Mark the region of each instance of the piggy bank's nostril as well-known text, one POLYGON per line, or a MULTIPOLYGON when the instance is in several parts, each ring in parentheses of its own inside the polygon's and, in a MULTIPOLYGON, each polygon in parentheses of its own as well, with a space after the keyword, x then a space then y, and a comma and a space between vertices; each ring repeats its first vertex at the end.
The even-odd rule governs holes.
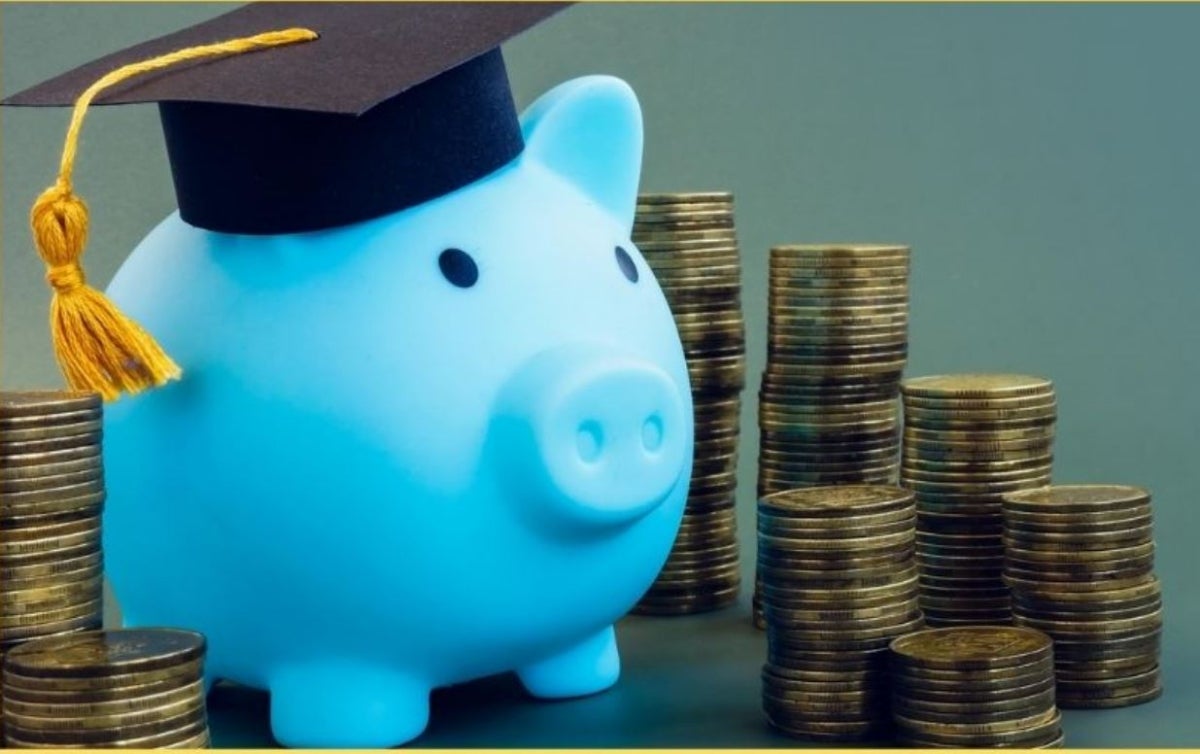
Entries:
POLYGON ((603 451, 604 438, 602 428, 598 422, 590 420, 580 425, 577 434, 577 445, 580 458, 584 461, 590 463, 597 461, 603 451))
POLYGON ((663 423, 661 417, 656 414, 648 418, 644 423, 642 429, 642 442, 645 449, 651 452, 656 452, 661 448, 663 440, 663 423))

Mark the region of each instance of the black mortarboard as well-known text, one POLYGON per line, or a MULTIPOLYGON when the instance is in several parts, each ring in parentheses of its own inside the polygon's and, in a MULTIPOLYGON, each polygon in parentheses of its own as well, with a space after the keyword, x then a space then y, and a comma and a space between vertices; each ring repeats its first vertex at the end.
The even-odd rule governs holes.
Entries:
POLYGON ((99 95, 96 104, 158 102, 181 216, 194 226, 228 233, 269 234, 309 231, 365 220, 425 202, 473 182, 512 161, 524 147, 499 45, 562 9, 565 3, 268 3, 250 4, 201 24, 106 56, 6 99, 4 105, 67 106, 102 75, 121 66, 180 49, 290 27, 309 28, 320 36, 314 41, 240 55, 188 63, 135 77, 99 95))

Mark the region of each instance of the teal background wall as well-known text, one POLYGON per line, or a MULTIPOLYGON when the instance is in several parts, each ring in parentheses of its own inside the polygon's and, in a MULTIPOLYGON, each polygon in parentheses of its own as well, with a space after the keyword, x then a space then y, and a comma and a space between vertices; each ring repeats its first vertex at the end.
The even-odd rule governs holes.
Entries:
MULTIPOLYGON (((507 46, 506 52, 519 105, 571 76, 604 71, 627 79, 640 95, 646 118, 645 191, 732 189, 744 257, 750 364, 742 447, 742 530, 750 565, 755 454, 754 389, 765 356, 765 251, 773 243, 836 240, 900 241, 914 246, 910 376, 950 371, 1013 370, 1050 376, 1058 385, 1061 418, 1056 461, 1058 480, 1139 483, 1155 492, 1160 565, 1167 601, 1167 696, 1147 707, 1101 715, 1069 714, 1068 741, 1074 745, 1200 745, 1200 612, 1195 545, 1200 538, 1200 324, 1198 240, 1200 236, 1200 45, 1200 5, 837 5, 625 4, 577 6, 507 46)), ((35 194, 53 179, 67 112, 16 110, 0 113, 0 197, 3 233, 0 381, 4 388, 58 385, 45 327, 48 294, 23 219, 35 194)), ((76 182, 93 209, 94 230, 86 261, 91 281, 104 286, 126 253, 174 204, 154 107, 96 109, 86 125, 76 182)), ((217 14, 228 8, 209 4, 3 4, 0 8, 0 88, 7 94, 110 51, 217 14)), ((630 733, 626 744, 761 744, 745 721, 736 735, 717 725, 706 739, 630 733)), ((630 629, 631 641, 656 641, 644 622, 630 629)), ((548 744, 621 743, 622 739, 551 739, 548 744)), ((728 672, 755 674, 753 663, 728 672)))

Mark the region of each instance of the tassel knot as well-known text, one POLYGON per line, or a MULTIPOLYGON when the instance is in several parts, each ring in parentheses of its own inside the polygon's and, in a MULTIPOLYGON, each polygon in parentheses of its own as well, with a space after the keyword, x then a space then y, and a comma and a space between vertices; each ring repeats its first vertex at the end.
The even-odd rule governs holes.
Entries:
POLYGON ((86 286, 86 281, 80 264, 74 264, 60 265, 48 267, 45 278, 57 294, 64 295, 72 293, 86 286))
POLYGON ((61 181, 44 190, 34 203, 30 215, 30 220, 36 245, 40 256, 50 268, 77 265, 86 245, 88 234, 88 210, 83 201, 73 192, 68 184, 61 181))

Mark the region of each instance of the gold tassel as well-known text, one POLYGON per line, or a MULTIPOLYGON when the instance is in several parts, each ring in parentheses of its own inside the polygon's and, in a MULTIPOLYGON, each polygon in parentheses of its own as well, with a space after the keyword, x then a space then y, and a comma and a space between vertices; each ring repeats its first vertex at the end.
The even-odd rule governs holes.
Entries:
POLYGON ((183 61, 241 53, 316 39, 318 34, 308 29, 289 29, 208 45, 188 48, 119 68, 96 81, 76 101, 64 148, 57 181, 37 198, 29 216, 36 248, 47 267, 46 279, 53 291, 50 314, 51 336, 59 366, 70 388, 99 393, 107 402, 125 393, 136 393, 180 377, 182 372, 148 332, 126 316, 104 294, 87 285, 81 262, 87 240, 89 216, 85 203, 72 191, 71 179, 82 121, 93 99, 104 89, 141 73, 162 69, 183 61))

